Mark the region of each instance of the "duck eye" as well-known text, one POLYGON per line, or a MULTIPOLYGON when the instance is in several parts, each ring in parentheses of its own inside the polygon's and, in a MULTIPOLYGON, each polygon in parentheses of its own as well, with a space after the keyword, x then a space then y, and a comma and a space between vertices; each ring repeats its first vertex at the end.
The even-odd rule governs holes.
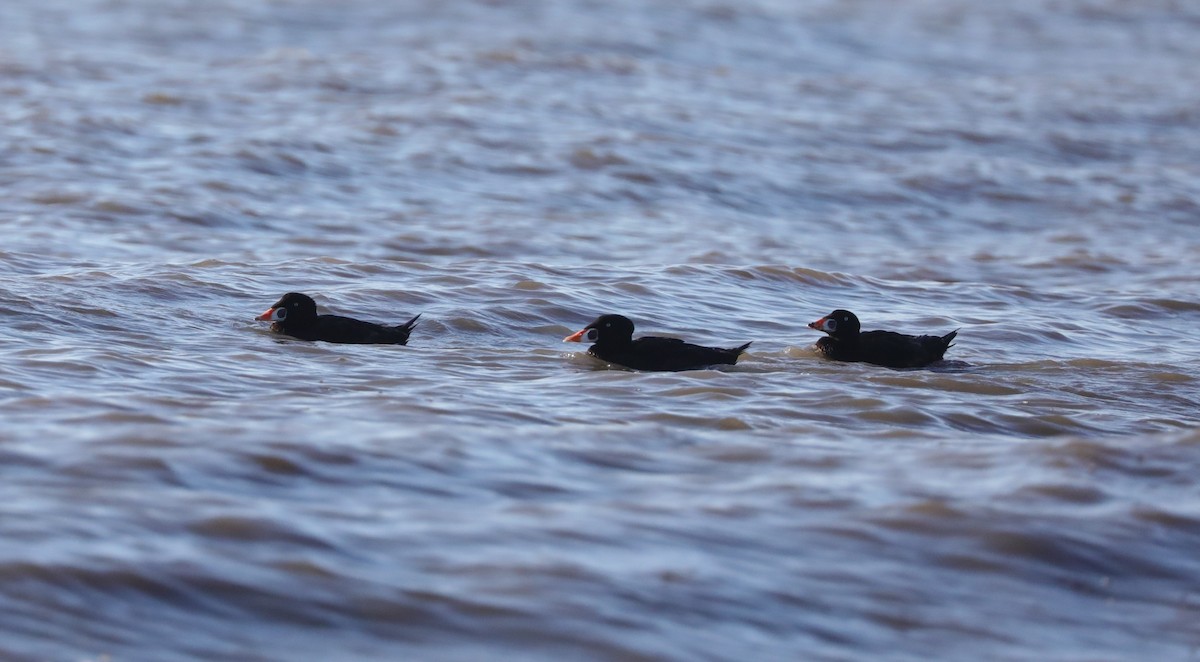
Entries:
POLYGON ((594 328, 590 328, 584 335, 584 339, 589 342, 596 342, 599 338, 599 331, 594 328))
POLYGON ((824 326, 826 331, 836 331, 838 324, 836 320, 830 319, 826 321, 824 326))
POLYGON ((287 314, 287 308, 277 308, 274 314, 274 318, 277 320, 282 320, 286 318, 287 314))

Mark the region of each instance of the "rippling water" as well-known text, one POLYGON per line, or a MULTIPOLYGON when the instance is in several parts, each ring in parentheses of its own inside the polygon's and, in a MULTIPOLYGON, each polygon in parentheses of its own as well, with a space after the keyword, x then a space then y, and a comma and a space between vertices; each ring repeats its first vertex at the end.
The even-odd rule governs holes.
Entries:
POLYGON ((0 11, 0 550, 0 660, 482 660, 960 659, 1200 659, 1200 357, 1195 344, 1200 312, 1200 8, 1165 0, 1036 0, 1011 6, 954 0, 495 2, 8 0, 0 11), (737 367, 652 375, 607 368, 559 340, 602 312, 623 312, 643 331, 723 346, 755 341, 737 367), (960 334, 946 361, 926 370, 899 371, 819 360, 807 324, 838 306, 857 311, 867 328, 960 334), (311 344, 275 336, 252 318, 286 291, 308 291, 326 311, 393 323, 424 314, 409 347, 311 344))

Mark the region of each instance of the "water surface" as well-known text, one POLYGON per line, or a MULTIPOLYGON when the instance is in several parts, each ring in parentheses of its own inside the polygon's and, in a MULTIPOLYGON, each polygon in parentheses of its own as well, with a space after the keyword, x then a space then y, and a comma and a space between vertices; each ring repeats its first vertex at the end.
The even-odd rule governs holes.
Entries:
POLYGON ((1200 224, 1200 11, 1177 2, 1037 1, 1011 7, 967 2, 485 2, 10 0, 0 12, 0 468, 0 658, 7 660, 474 660, 504 656, 544 660, 909 659, 1194 659, 1200 655, 1200 359, 1195 351, 1200 224), (623 312, 643 331, 725 346, 755 341, 737 367, 652 375, 609 368, 559 341, 602 312, 623 312), (821 361, 806 324, 841 306, 858 312, 865 326, 933 334, 962 329, 945 363, 909 372, 821 361), (286 291, 310 292, 325 311, 394 323, 424 314, 409 347, 327 345, 280 338, 252 319, 286 291))

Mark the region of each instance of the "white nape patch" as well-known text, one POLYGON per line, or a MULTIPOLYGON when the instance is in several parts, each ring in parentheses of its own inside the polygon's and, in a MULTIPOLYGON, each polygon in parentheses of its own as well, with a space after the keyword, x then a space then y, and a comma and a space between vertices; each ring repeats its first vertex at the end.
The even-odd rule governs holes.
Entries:
POLYGON ((599 338, 599 332, 596 328, 592 328, 587 330, 583 337, 584 340, 588 342, 595 343, 599 338))

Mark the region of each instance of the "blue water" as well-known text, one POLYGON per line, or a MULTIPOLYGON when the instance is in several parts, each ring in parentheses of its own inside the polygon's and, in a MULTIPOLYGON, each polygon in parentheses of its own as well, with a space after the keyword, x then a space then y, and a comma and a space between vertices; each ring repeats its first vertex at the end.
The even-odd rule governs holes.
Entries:
POLYGON ((10 0, 0 14, 0 518, 0 660, 551 660, 908 659, 1191 660, 1200 654, 1200 561, 1198 290, 1200 183, 1199 11, 1181 4, 1040 0, 1013 6, 960 2, 483 2, 10 0), (605 311, 628 315, 642 332, 724 347, 754 341, 737 366, 665 375, 612 369, 560 340, 605 311), (836 308, 854 309, 866 327, 939 334, 962 329, 945 362, 921 371, 824 362, 806 325, 836 308), (253 319, 286 291, 309 292, 324 311, 393 324, 423 314, 409 346, 348 346, 287 340, 253 319))

